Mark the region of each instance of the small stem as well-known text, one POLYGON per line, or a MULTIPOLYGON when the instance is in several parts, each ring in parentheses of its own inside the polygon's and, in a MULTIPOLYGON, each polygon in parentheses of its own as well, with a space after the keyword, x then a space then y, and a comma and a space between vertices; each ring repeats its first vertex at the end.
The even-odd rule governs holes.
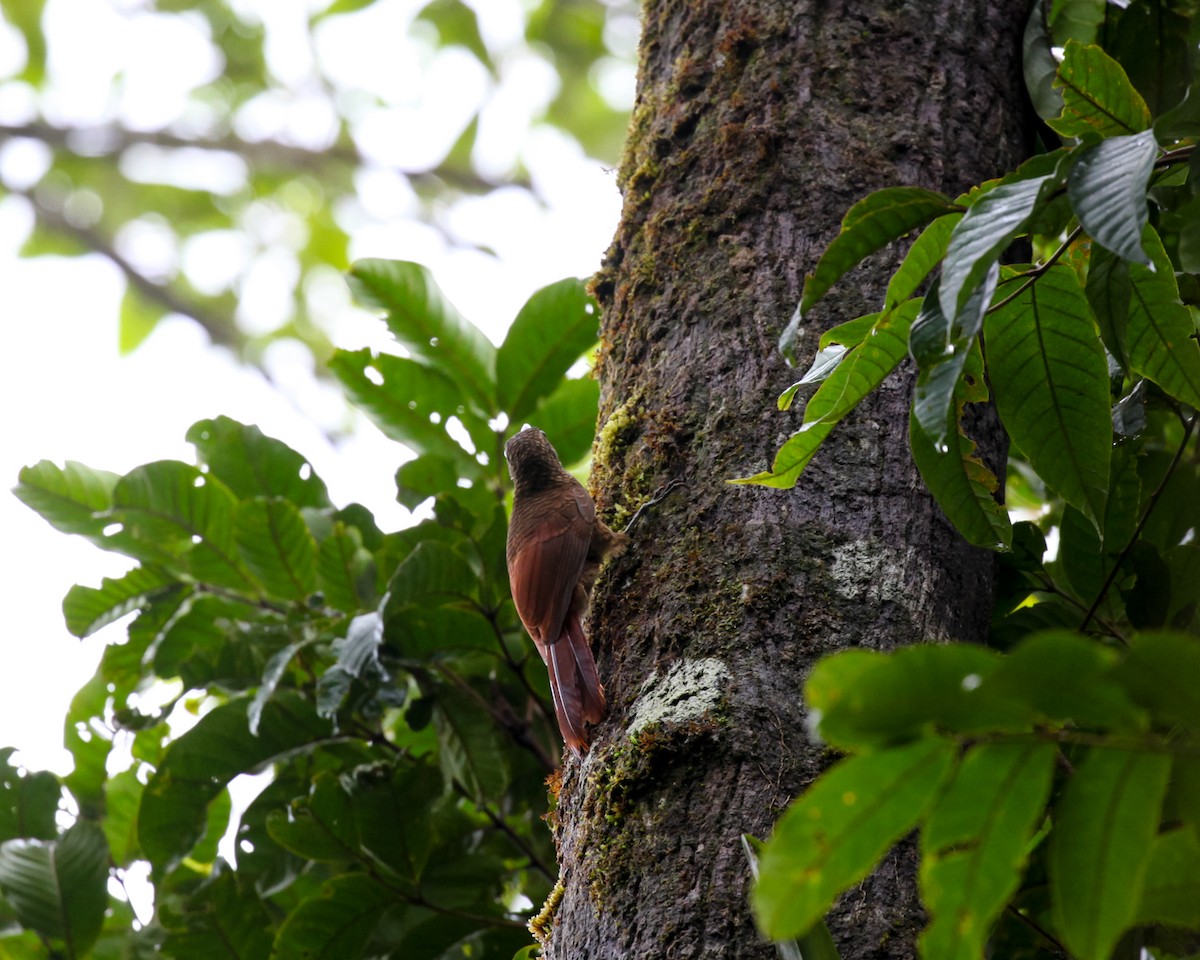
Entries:
POLYGON ((1082 232, 1082 227, 1077 226, 1047 260, 1022 274, 1029 278, 1017 290, 1000 301, 989 306, 986 312, 991 313, 1008 304, 1036 282, 1066 251, 1082 232))
POLYGON ((1011 904, 1008 904, 1006 908, 1011 914, 1024 923, 1050 943, 1058 955, 1065 958, 1069 958, 1070 954, 1059 940, 1036 921, 1024 914, 1011 904))
POLYGON ((1091 621, 1115 579, 1121 566, 1134 546, 1184 454, 1198 415, 1194 415, 1186 424, 1182 440, 1174 456, 1163 477, 1152 494, 1142 515, 1133 533, 1119 555, 1104 582, 1096 598, 1088 610, 1079 630, 1083 632, 1091 621))

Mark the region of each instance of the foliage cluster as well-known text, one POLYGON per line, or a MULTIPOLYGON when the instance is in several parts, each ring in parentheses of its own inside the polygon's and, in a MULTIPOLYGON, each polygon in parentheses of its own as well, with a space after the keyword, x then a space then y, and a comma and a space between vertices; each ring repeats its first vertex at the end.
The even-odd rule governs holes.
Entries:
POLYGON ((1200 646, 1196 634, 1200 584, 1200 454, 1194 432, 1200 401, 1200 355, 1196 319, 1200 296, 1200 21, 1192 4, 1057 2, 1036 6, 1026 36, 1026 74, 1034 104, 1061 145, 956 199, 908 186, 880 190, 854 205, 808 280, 781 347, 790 354, 807 310, 865 256, 923 227, 891 281, 881 310, 825 331, 810 369, 778 401, 784 410, 810 385, 801 428, 781 447, 770 470, 742 481, 791 487, 833 427, 909 355, 917 367, 908 432, 914 461, 945 514, 969 542, 1000 551, 1000 589, 989 648, 961 645, 912 647, 890 655, 853 649, 820 662, 805 687, 814 733, 847 755, 787 811, 760 857, 754 907, 764 929, 775 938, 800 937, 815 956, 827 941, 819 920, 837 895, 859 881, 895 841, 920 826, 920 892, 931 917, 918 945, 926 960, 1053 955, 1081 958, 1193 956, 1200 946, 1200 646), (993 402, 1010 444, 1006 503, 999 503, 1000 483, 971 440, 972 405, 993 402), (1000 257, 1022 239, 1037 257, 1033 264, 1001 264, 1000 257))
POLYGON ((595 339, 596 313, 580 282, 567 279, 533 294, 496 348, 445 299, 425 269, 409 262, 363 261, 351 271, 352 286, 365 304, 380 309, 405 355, 352 350, 335 354, 331 368, 380 428, 419 454, 397 470, 398 499, 412 508, 431 504, 430 518, 397 533, 383 533, 363 506, 334 507, 322 482, 299 452, 227 417, 198 422, 188 433, 198 462, 159 461, 118 476, 77 463, 40 463, 22 471, 16 494, 57 528, 139 561, 126 576, 70 590, 63 607, 70 630, 81 638, 133 611, 125 640, 108 645, 96 676, 76 696, 64 729, 76 768, 66 779, 14 769, 4 754, 0 826, 0 865, 5 957, 322 957, 505 958, 531 942, 521 916, 546 897, 556 877, 543 782, 558 766, 560 745, 543 665, 525 638, 510 597, 503 551, 507 525, 503 442, 528 417, 544 428, 568 464, 587 457, 593 433, 598 389, 594 379, 565 377, 595 339), (266 770, 270 780, 235 823, 236 869, 218 849, 231 821, 230 780, 266 770), (120 886, 139 864, 149 864, 154 915, 136 920, 120 886))
POLYGON ((0 69, 7 111, 0 123, 0 142, 23 144, 37 171, 0 179, 0 196, 31 213, 33 224, 21 251, 25 256, 103 254, 122 271, 126 281, 119 331, 122 350, 133 350, 170 314, 192 317, 214 340, 254 363, 279 339, 303 342, 322 364, 330 357, 329 322, 342 307, 340 273, 348 268, 352 240, 369 228, 409 218, 431 226, 432 245, 472 246, 472 239, 452 225, 458 203, 505 190, 540 194, 528 170, 527 146, 514 147, 508 169, 497 169, 499 149, 480 162, 480 131, 496 102, 508 102, 531 69, 548 74, 553 92, 530 110, 532 126, 551 129, 603 162, 615 163, 629 114, 599 92, 595 75, 631 58, 637 9, 624 2, 543 0, 522 6, 522 32, 502 42, 483 28, 473 8, 462 0, 413 3, 406 36, 393 43, 395 72, 429 71, 448 54, 456 58, 456 74, 479 88, 479 98, 442 156, 417 168, 396 167, 394 144, 432 138, 412 120, 426 93, 379 89, 371 71, 347 74, 322 56, 326 47, 395 23, 371 9, 375 0, 338 0, 300 4, 286 14, 267 5, 229 0, 162 0, 133 4, 96 4, 92 16, 115 34, 97 41, 136 49, 149 34, 161 45, 161 63, 211 61, 215 69, 182 99, 177 114, 151 122, 127 115, 124 104, 145 74, 123 61, 99 80, 109 88, 83 105, 63 100, 65 56, 55 50, 63 31, 85 29, 46 14, 47 0, 0 0, 0 22, 11 49, 25 46, 0 69), (281 317, 248 316, 239 303, 266 272, 274 279, 281 317), (138 254, 138 237, 153 236, 154 262, 138 254), (296 51, 295 23, 280 25, 296 13, 308 28, 296 51), (381 147, 379 127, 390 131, 381 147))

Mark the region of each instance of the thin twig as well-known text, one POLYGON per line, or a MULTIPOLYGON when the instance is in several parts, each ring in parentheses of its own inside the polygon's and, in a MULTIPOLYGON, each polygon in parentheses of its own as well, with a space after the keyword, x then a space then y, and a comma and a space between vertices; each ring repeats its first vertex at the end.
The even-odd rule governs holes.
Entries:
POLYGON ((635 512, 624 528, 622 532, 628 534, 645 510, 656 505, 661 502, 676 489, 688 486, 684 480, 677 478, 667 483, 649 500, 641 505, 635 512))
POLYGON ((1082 232, 1082 227, 1077 226, 1047 260, 1020 275, 1029 278, 1018 289, 1000 301, 989 306, 986 312, 993 313, 1013 300, 1035 283, 1066 251, 1082 232))
POLYGON ((1118 556, 1103 584, 1096 598, 1089 609, 1080 627, 1081 632, 1085 630, 1103 601, 1129 553, 1137 541, 1149 518, 1160 499, 1169 481, 1182 458, 1189 442, 1198 415, 1194 414, 1186 424, 1183 437, 1175 455, 1158 485, 1152 494, 1142 515, 1132 535, 1118 556))
POLYGON ((1010 903, 1006 908, 1010 913, 1048 941, 1055 949, 1058 954, 1063 957, 1070 957, 1070 954, 1059 940, 1039 923, 1021 912, 1010 903))

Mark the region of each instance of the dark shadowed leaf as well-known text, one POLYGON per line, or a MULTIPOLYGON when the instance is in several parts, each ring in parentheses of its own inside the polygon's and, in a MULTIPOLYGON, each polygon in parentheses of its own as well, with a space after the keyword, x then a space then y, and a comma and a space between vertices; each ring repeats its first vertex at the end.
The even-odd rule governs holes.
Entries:
POLYGON ((1179 633, 1149 632, 1137 638, 1124 662, 1117 669, 1115 676, 1138 703, 1150 710, 1155 720, 1166 726, 1183 725, 1195 735, 1200 733, 1200 690, 1193 681, 1200 673, 1200 639, 1179 633))
POLYGON ((307 960, 339 960, 359 956, 386 909, 401 902, 397 893, 366 874, 352 873, 338 876, 328 881, 317 895, 308 899, 289 914, 276 935, 272 955, 282 957, 303 957, 307 960))
POLYGON ((1049 28, 1045 0, 1035 0, 1024 32, 1022 44, 1023 60, 1023 71, 1026 88, 1036 111, 1044 121, 1058 116, 1062 108, 1062 92, 1053 84, 1057 76, 1058 61, 1053 52, 1055 43, 1049 28))
POLYGON ((0 841, 23 837, 49 840, 58 836, 55 819, 62 791, 58 778, 49 772, 21 773, 11 765, 10 758, 16 748, 4 747, 0 749, 0 841))
POLYGON ((1200 843, 1192 827, 1180 827, 1155 837, 1146 870, 1146 879, 1136 920, 1138 924, 1159 923, 1193 929, 1200 927, 1200 843))
POLYGON ((357 528, 335 520, 331 533, 320 541, 317 560, 317 582, 327 604, 335 609, 349 613, 355 612, 374 602, 376 569, 373 556, 363 545, 362 536, 357 528))

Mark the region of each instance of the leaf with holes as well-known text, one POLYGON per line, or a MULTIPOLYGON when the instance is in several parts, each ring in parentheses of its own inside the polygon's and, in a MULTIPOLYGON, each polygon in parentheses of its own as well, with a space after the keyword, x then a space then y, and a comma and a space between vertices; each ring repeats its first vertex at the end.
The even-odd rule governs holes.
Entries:
POLYGON ((228 417, 219 417, 198 421, 187 432, 186 439, 196 448, 200 461, 240 499, 244 500, 259 496, 285 498, 297 507, 329 507, 330 503, 325 484, 315 473, 306 458, 281 441, 264 435, 257 426, 242 424, 228 417))

